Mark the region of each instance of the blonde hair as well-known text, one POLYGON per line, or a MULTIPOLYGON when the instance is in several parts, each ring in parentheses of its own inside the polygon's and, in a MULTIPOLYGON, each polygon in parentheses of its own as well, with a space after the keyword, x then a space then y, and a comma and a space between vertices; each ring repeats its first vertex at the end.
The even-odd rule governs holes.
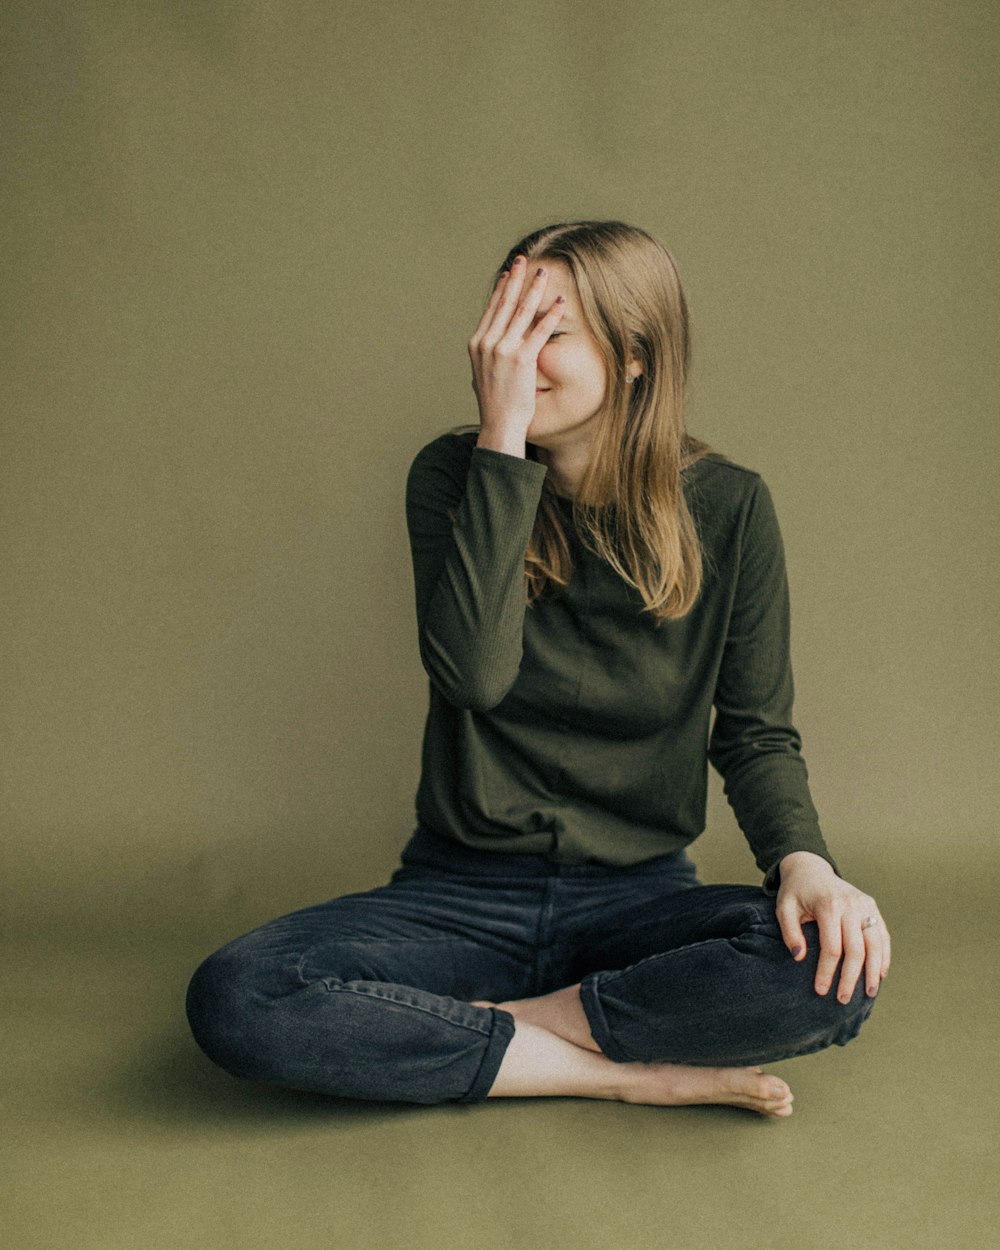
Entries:
MULTIPOLYGON (((512 247, 494 275, 490 289, 519 252, 530 262, 545 259, 565 262, 575 279, 584 318, 604 357, 609 381, 587 468, 573 503, 573 520, 583 544, 610 564, 641 596, 645 608, 658 621, 682 618, 693 608, 701 589, 703 576, 701 542, 682 490, 681 471, 707 455, 719 453, 685 431, 684 394, 690 367, 689 313, 675 261, 667 249, 644 230, 614 220, 558 223, 529 233, 512 247), (637 359, 643 372, 631 385, 628 381, 627 363, 637 359)), ((552 480, 547 478, 524 562, 528 604, 570 582, 573 560, 552 480)), ((528 455, 537 458, 529 443, 528 455)))

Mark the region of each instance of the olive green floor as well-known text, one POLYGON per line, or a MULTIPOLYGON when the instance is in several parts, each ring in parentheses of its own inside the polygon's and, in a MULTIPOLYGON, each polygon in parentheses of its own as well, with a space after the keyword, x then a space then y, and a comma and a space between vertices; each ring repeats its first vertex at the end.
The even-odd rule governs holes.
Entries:
POLYGON ((774 1065, 796 1092, 795 1115, 781 1122, 726 1108, 658 1109, 572 1099, 491 1100, 477 1107, 373 1105, 288 1093, 232 1080, 202 1057, 186 1033, 182 1005, 186 978, 202 953, 200 943, 180 939, 158 953, 107 947, 48 948, 43 941, 9 947, 2 965, 5 1045, 3 1241, 8 1250, 34 1248, 282 1247, 363 1250, 399 1247, 692 1248, 964 1248, 997 1245, 997 1152, 995 867, 937 880, 925 864, 911 880, 893 883, 866 876, 895 932, 895 963, 863 1035, 846 1048, 774 1065))

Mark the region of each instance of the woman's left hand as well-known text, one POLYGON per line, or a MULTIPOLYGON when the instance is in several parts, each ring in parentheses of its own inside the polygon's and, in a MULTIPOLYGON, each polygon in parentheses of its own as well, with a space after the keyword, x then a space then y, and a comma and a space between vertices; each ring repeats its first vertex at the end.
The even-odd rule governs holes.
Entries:
POLYGON ((785 943, 797 961, 805 959, 807 948, 801 925, 814 920, 819 928, 820 953, 815 981, 815 991, 824 996, 829 990, 842 955, 843 961, 837 996, 841 1003, 849 1002, 860 974, 864 969, 867 995, 874 997, 890 966, 890 936, 877 905, 873 899, 836 875, 828 861, 810 852, 800 851, 785 856, 780 862, 780 883, 776 903, 777 918, 785 943))

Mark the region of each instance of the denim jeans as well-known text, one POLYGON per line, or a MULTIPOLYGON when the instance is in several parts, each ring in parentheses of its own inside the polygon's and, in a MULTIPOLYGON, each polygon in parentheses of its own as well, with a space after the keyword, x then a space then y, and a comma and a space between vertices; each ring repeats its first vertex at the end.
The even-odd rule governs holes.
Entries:
POLYGON ((726 1066, 757 1065, 845 1044, 856 1036, 873 1007, 861 976, 848 1005, 836 1001, 837 979, 824 997, 813 988, 819 944, 816 924, 805 924, 809 956, 797 964, 781 940, 773 900, 757 886, 702 885, 683 850, 627 867, 559 865, 535 854, 476 851, 418 829, 387 884, 282 916, 227 944, 201 964, 188 987, 187 1014, 196 1040, 210 1058, 234 1075, 340 1096, 430 1104, 445 1101, 473 1103, 486 1098, 514 1031, 514 1018, 503 1009, 473 1006, 469 999, 506 1000, 539 995, 577 982, 594 1040, 611 1060, 726 1066))

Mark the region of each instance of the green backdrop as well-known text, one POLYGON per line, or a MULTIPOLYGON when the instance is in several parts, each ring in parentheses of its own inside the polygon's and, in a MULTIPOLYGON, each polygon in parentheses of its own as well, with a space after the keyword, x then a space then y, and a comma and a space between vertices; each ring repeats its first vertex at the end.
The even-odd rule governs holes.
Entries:
MULTIPOLYGON (((438 431, 476 418, 466 348, 498 257, 526 229, 568 217, 620 217, 653 231, 677 257, 695 321, 689 428, 766 477, 784 530, 792 589, 797 719, 826 836, 848 877, 864 885, 863 865, 924 858, 930 879, 945 859, 995 873, 997 678, 994 658, 997 424, 996 9, 981 3, 646 2, 589 4, 133 3, 15 1, 4 6, 5 376, 2 544, 3 910, 12 928, 58 937, 203 929, 206 946, 282 910, 383 880, 410 831, 426 685, 417 654, 402 499, 409 460, 438 431)), ((706 876, 759 879, 713 777, 709 831, 695 849, 706 876)))
MULTIPOLYGON (((4 1039, 4 1247, 370 1250, 474 1244, 482 1250, 728 1250, 977 1250, 996 1241, 996 962, 997 663, 998 117, 999 9, 983 0, 667 0, 471 4, 466 0, 8 0, 0 9, 3 402, 0 406, 0 986, 4 1039), (796 1092, 795 1115, 781 1123, 726 1107, 659 1108, 577 1099, 492 1099, 477 1107, 356 1104, 232 1081, 198 1052, 184 1022, 183 993, 196 962, 222 941, 282 911, 385 880, 411 828, 427 684, 418 659, 402 496, 407 465, 426 440, 477 415, 466 348, 496 262, 523 232, 554 220, 619 216, 653 231, 677 257, 695 324, 690 429, 766 477, 789 555, 797 722, 826 836, 846 876, 876 896, 893 934, 894 962, 870 1022, 852 1045, 776 1064, 796 1092)), ((694 849, 705 879, 760 880, 713 775, 707 832, 694 849)))

